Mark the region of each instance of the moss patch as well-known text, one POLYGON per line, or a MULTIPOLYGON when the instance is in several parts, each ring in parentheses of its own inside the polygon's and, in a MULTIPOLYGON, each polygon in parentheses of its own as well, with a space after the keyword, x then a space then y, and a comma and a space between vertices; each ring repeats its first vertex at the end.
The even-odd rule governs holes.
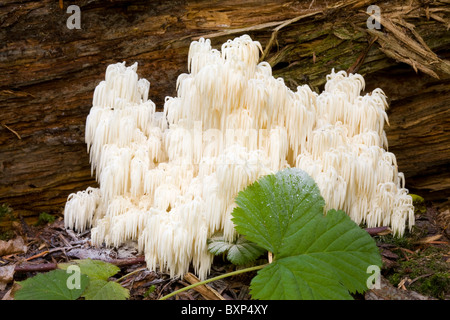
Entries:
POLYGON ((41 225, 50 224, 54 222, 55 221, 55 217, 45 212, 41 212, 43 213, 40 213, 38 220, 36 223, 37 226, 41 225))
POLYGON ((414 194, 409 194, 412 198, 415 211, 415 214, 425 214, 426 210, 426 206, 424 198, 418 195, 414 194))
POLYGON ((9 240, 15 236, 15 234, 11 226, 12 226, 12 222, 16 220, 13 210, 8 204, 1 204, 0 207, 0 240, 6 241, 9 240))
POLYGON ((438 299, 447 299, 450 295, 450 276, 448 248, 429 247, 421 251, 416 252, 408 257, 409 260, 399 261, 398 267, 395 268, 393 273, 388 276, 389 281, 396 287, 402 280, 407 279, 404 283, 407 289, 415 291, 425 295, 434 297, 438 299))
POLYGON ((1 204, 0 207, 0 219, 9 219, 13 218, 13 211, 11 207, 10 208, 8 204, 1 204))

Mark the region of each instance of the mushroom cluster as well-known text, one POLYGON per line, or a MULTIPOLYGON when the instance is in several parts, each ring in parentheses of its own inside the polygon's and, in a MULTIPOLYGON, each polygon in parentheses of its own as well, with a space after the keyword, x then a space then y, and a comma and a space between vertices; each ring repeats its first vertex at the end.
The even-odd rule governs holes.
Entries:
POLYGON ((226 239, 232 240, 237 236, 231 218, 237 193, 261 177, 287 167, 299 167, 315 179, 326 202, 326 209, 343 209, 357 223, 365 223, 368 227, 391 226, 395 234, 400 235, 414 224, 414 212, 411 198, 405 188, 403 174, 398 172, 395 155, 385 150, 387 143, 384 127, 387 104, 385 95, 380 88, 361 96, 365 84, 362 75, 331 71, 322 94, 316 94, 306 84, 293 91, 287 87, 282 78, 273 78, 271 66, 266 62, 258 63, 262 45, 245 35, 223 43, 221 50, 213 49, 209 40, 202 39, 191 43, 188 59, 188 73, 179 75, 177 82, 177 97, 166 97, 163 112, 157 112, 154 104, 148 97, 150 82, 138 78, 136 64, 127 67, 124 62, 107 66, 105 78, 95 89, 92 107, 86 121, 86 141, 93 173, 99 183, 99 188, 92 188, 69 195, 65 208, 65 226, 80 231, 91 228, 91 240, 95 245, 118 246, 128 241, 137 241, 140 252, 144 252, 148 268, 168 271, 172 277, 186 274, 191 264, 199 277, 204 278, 209 274, 213 256, 207 251, 207 238, 217 231, 222 231, 226 239))

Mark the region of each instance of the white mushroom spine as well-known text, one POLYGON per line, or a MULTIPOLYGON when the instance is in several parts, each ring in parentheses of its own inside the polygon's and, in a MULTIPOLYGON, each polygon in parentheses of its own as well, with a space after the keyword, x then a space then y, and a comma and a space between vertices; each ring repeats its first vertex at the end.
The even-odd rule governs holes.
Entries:
POLYGON ((369 227, 388 225, 400 236, 415 223, 412 200, 404 186, 404 175, 398 171, 395 155, 388 152, 384 125, 387 120, 385 94, 379 89, 361 96, 365 84, 362 75, 331 71, 322 94, 314 93, 307 85, 299 86, 295 92, 289 89, 281 78, 275 79, 267 62, 258 63, 261 44, 245 35, 222 44, 221 51, 212 48, 209 40, 192 41, 188 58, 188 74, 181 74, 177 81, 177 97, 166 97, 163 112, 156 112, 155 105, 148 97, 150 83, 144 79, 138 79, 136 63, 128 67, 123 62, 108 66, 104 80, 95 89, 92 108, 86 120, 86 141, 92 169, 100 186, 69 195, 65 210, 65 226, 80 231, 91 228, 92 242, 97 245, 117 246, 129 240, 137 241, 150 269, 160 268, 169 272, 173 277, 184 275, 192 264, 200 278, 205 278, 210 270, 212 256, 207 250, 206 239, 216 231, 222 231, 230 241, 237 236, 230 218, 237 193, 260 177, 287 167, 298 167, 309 173, 316 181, 326 202, 326 209, 343 209, 357 223, 364 223, 369 227))

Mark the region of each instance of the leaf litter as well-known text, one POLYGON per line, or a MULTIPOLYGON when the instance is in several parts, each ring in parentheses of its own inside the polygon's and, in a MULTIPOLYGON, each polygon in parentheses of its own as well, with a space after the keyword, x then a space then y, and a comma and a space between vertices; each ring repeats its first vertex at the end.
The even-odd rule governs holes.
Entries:
MULTIPOLYGON (((190 284, 187 279, 171 279, 169 275, 158 270, 146 270, 144 256, 140 256, 134 245, 130 243, 117 248, 97 248, 90 245, 90 232, 86 231, 80 234, 65 229, 63 220, 60 216, 54 223, 41 226, 28 225, 24 222, 14 228, 15 237, 7 241, 0 241, 0 299, 7 300, 13 299, 19 282, 54 269, 58 263, 68 263, 77 259, 90 259, 111 262, 119 267, 120 271, 113 277, 117 279, 130 274, 118 283, 130 291, 129 300, 154 300, 190 284)), ((407 300, 450 299, 450 284, 445 283, 445 272, 444 279, 434 277, 431 285, 440 286, 441 290, 437 295, 433 291, 419 292, 433 276, 433 270, 410 270, 403 264, 416 261, 421 262, 428 260, 448 267, 450 260, 450 236, 449 232, 450 212, 447 207, 441 207, 428 203, 425 211, 416 215, 416 227, 402 238, 395 238, 383 231, 379 235, 373 234, 382 255, 383 265, 381 272, 381 288, 369 290, 363 295, 356 295, 354 299, 379 300, 407 300), (407 275, 414 275, 413 279, 407 275)), ((202 300, 215 298, 229 300, 251 300, 249 290, 250 282, 257 272, 250 272, 212 282, 207 285, 214 294, 210 294, 192 289, 178 295, 173 299, 182 300, 202 300)), ((216 256, 209 277, 214 277, 234 270, 239 267, 232 264, 224 257, 216 256)), ((263 257, 253 263, 260 264, 267 263, 267 258, 263 257)))

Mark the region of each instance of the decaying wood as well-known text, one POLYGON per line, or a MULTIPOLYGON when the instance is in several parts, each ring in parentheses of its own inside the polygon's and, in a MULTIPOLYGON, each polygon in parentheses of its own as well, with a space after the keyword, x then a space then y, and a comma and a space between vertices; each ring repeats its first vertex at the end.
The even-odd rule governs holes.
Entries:
POLYGON ((375 30, 368 30, 368 32, 375 36, 380 44, 382 51, 388 56, 399 61, 409 64, 417 72, 419 70, 435 78, 439 79, 438 73, 442 73, 445 77, 450 74, 450 62, 440 59, 428 46, 423 39, 414 29, 414 25, 407 23, 403 20, 395 22, 387 17, 384 17, 382 21, 383 26, 388 30, 388 34, 375 30), (415 39, 408 36, 404 29, 402 31, 401 27, 405 28, 413 35, 415 39))
MULTIPOLYGON (((220 295, 216 290, 207 285, 200 285, 194 288, 194 290, 195 290, 201 294, 205 299, 210 300, 225 300, 225 298, 220 295)), ((186 273, 184 276, 184 280, 188 281, 191 285, 200 282, 200 281, 194 274, 190 273, 186 273)))
POLYGON ((190 41, 208 35, 216 48, 228 39, 246 33, 262 43, 265 60, 271 64, 275 76, 284 78, 287 85, 294 89, 297 85, 308 84, 315 90, 320 91, 331 69, 357 71, 365 77, 367 93, 380 86, 390 98, 388 138, 389 150, 396 154, 400 171, 405 173, 408 188, 428 199, 446 200, 450 195, 450 77, 448 61, 450 57, 449 9, 447 1, 390 1, 387 5, 380 1, 345 1, 332 4, 325 1, 222 1, 136 1, 114 0, 98 2, 89 0, 76 2, 81 10, 81 29, 67 29, 66 22, 70 15, 66 11, 69 4, 47 0, 37 1, 6 0, 0 7, 0 203, 9 203, 16 212, 23 215, 61 211, 69 193, 97 185, 91 175, 84 137, 85 121, 90 109, 94 88, 103 79, 107 65, 118 62, 139 63, 138 74, 151 82, 150 97, 161 110, 165 96, 174 96, 177 75, 187 71, 187 57, 190 41), (374 4, 380 5, 382 30, 367 29, 367 7, 374 4))

